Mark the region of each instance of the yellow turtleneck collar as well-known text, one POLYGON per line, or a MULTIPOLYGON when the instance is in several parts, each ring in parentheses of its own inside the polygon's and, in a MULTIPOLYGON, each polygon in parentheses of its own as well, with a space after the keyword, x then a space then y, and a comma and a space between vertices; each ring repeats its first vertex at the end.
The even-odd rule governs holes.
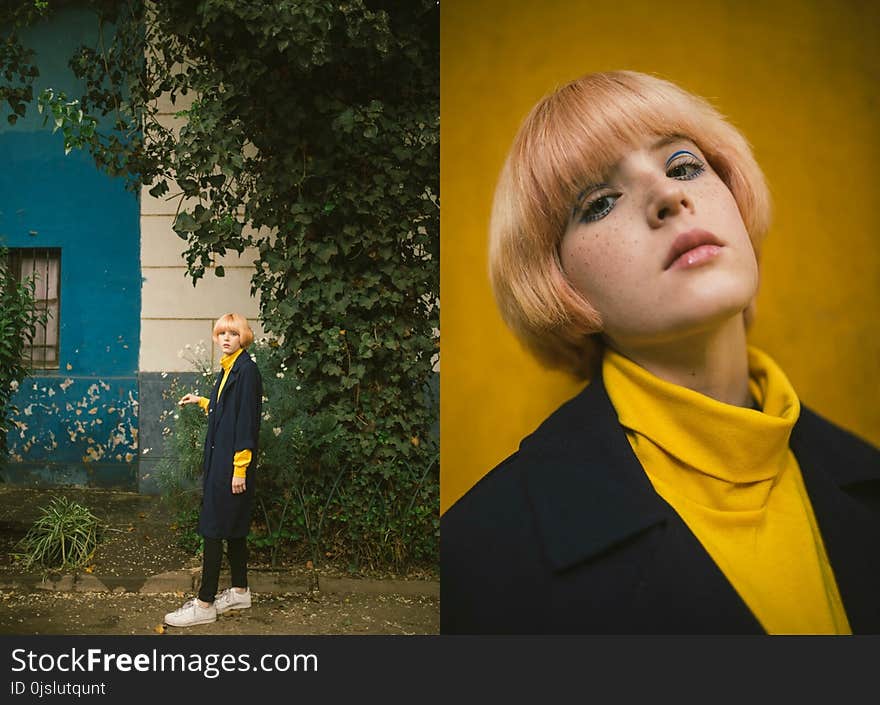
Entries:
POLYGON ((224 371, 227 372, 230 370, 236 360, 244 349, 245 348, 240 348, 232 354, 222 356, 220 360, 220 364, 224 371))
POLYGON ((693 500, 720 509, 743 510, 763 507, 773 483, 788 463, 789 437, 800 411, 797 395, 783 372, 770 357, 751 346, 748 350, 750 379, 749 388, 761 411, 727 404, 687 388, 664 381, 615 351, 607 349, 603 362, 603 375, 621 425, 651 442, 685 466, 701 474, 694 485, 676 471, 676 478, 661 477, 693 500))

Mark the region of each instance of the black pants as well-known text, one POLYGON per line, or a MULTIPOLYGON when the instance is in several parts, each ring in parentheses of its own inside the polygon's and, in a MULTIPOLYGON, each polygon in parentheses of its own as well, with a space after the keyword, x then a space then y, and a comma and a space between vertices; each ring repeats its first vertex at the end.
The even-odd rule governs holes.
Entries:
MULTIPOLYGON (((223 539, 205 537, 201 585, 198 598, 204 602, 213 603, 217 591, 223 551, 223 539)), ((227 553, 231 571, 231 583, 233 587, 247 588, 247 564, 248 552, 246 538, 236 538, 234 539, 226 539, 227 553)))

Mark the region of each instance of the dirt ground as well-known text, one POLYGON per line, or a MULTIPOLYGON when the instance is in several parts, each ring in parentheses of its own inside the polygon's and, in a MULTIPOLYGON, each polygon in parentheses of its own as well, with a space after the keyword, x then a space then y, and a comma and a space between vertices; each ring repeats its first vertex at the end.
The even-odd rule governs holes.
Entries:
POLYGON ((180 606, 184 599, 182 594, 32 592, 2 590, 0 594, 0 634, 146 635, 151 634, 179 635, 183 634, 260 635, 369 634, 435 634, 439 632, 439 604, 436 598, 424 596, 305 593, 255 595, 251 609, 230 612, 220 616, 216 623, 185 628, 162 627, 163 615, 180 606))
MULTIPOLYGON (((344 577, 352 579, 356 590, 348 594, 317 591, 255 594, 253 608, 220 616, 217 623, 184 629, 166 628, 165 634, 430 634, 439 632, 439 599, 430 595, 362 594, 356 591, 357 578, 384 579, 437 580, 436 574, 420 568, 404 575, 374 573, 356 575, 330 563, 316 568, 286 560, 277 567, 308 585, 314 577, 344 577)), ((199 568, 201 559, 183 549, 178 542, 173 513, 159 498, 140 494, 81 488, 30 489, 0 485, 0 583, 22 573, 21 563, 14 560, 15 546, 53 496, 61 495, 87 506, 106 526, 103 537, 87 569, 111 586, 114 577, 149 576, 170 571, 199 568)), ((0 589, 0 634, 162 634, 162 617, 193 595, 184 592, 144 594, 119 587, 107 592, 68 592, 11 588, 0 589)), ((249 567, 254 571, 267 570, 269 566, 253 551, 249 567)))

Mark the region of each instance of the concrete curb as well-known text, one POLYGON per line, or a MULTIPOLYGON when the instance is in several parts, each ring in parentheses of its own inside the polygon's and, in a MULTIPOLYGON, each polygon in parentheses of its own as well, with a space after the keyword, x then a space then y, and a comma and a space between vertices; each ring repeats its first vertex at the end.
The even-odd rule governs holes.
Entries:
MULTIPOLYGON (((97 576, 83 573, 46 577, 38 573, 7 576, 0 576, 0 589, 10 589, 41 590, 63 592, 105 592, 151 594, 175 592, 193 593, 197 591, 200 581, 200 569, 171 571, 151 576, 97 576)), ((439 581, 393 579, 384 580, 349 578, 335 578, 318 576, 316 589, 320 592, 339 594, 383 594, 392 595, 440 597, 439 581)), ((248 578, 249 585, 255 593, 307 593, 311 591, 312 584, 310 579, 280 571, 256 571, 249 571, 248 578)), ((228 573, 221 573, 220 585, 229 580, 228 573)))

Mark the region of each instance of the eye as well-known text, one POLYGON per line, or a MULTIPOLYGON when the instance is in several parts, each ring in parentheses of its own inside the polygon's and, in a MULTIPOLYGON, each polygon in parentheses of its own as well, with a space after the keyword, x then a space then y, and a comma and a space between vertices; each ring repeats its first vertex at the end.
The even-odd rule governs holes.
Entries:
POLYGON ((689 180, 699 177, 705 170, 705 165, 699 159, 689 152, 680 152, 671 159, 667 164, 666 173, 668 177, 680 180, 689 180))
POLYGON ((606 193, 593 198, 585 202, 580 209, 580 216, 579 220, 584 223, 597 221, 605 217, 613 208, 619 196, 618 194, 606 193))

